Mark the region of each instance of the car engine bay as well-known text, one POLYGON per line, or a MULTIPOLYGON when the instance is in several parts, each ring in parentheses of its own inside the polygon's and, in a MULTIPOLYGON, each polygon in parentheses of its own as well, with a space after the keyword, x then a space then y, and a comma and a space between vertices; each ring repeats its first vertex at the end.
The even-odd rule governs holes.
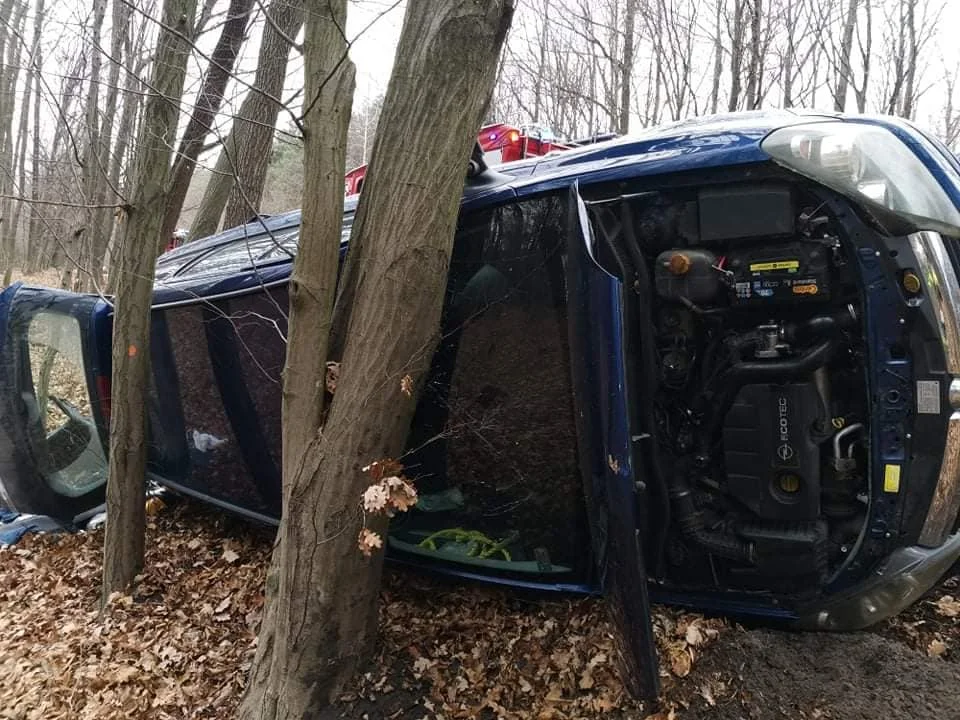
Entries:
POLYGON ((604 239, 601 262, 627 281, 636 300, 630 321, 636 404, 635 418, 645 474, 653 486, 647 525, 658 529, 647 548, 651 577, 683 585, 800 594, 820 588, 844 566, 865 531, 870 500, 867 451, 869 420, 863 298, 852 247, 844 239, 843 227, 816 193, 801 185, 784 182, 754 182, 639 193, 589 203, 593 234, 604 239))

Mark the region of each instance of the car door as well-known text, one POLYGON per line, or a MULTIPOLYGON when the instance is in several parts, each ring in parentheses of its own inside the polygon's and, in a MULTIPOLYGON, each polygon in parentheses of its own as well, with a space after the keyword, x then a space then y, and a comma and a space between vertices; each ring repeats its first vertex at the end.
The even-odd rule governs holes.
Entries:
POLYGON ((591 240, 591 230, 583 200, 575 184, 569 191, 566 275, 570 351, 578 451, 592 542, 603 589, 615 627, 624 671, 624 680, 633 696, 655 698, 659 689, 657 656, 652 628, 640 522, 641 498, 636 494, 639 470, 634 465, 629 409, 627 360, 623 327, 623 284, 594 261, 591 240))
POLYGON ((30 287, 17 283, 0 292, 0 482, 4 503, 21 512, 49 515, 68 522, 103 503, 107 472, 105 440, 109 409, 109 305, 99 297, 45 288, 30 287))

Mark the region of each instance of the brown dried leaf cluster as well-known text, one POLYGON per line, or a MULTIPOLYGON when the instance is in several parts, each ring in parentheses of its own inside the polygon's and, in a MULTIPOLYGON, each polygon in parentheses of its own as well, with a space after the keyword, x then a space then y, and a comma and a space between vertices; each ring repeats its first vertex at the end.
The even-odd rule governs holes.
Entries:
MULTIPOLYGON (((147 569, 132 595, 113 597, 104 619, 98 617, 102 533, 27 538, 0 553, 0 717, 24 720, 155 718, 159 720, 231 717, 240 699, 254 649, 263 602, 262 587, 271 545, 270 534, 193 506, 168 503, 149 519, 147 569)), ((337 717, 488 718, 558 720, 569 718, 670 718, 687 703, 668 700, 658 714, 631 701, 624 693, 604 604, 598 599, 545 598, 468 584, 454 585, 404 571, 387 573, 381 609, 379 652, 336 712, 337 717)), ((709 645, 729 627, 719 621, 657 608, 654 615, 666 698, 697 692, 706 699, 722 699, 728 689, 720 682, 675 692, 709 645)))
POLYGON ((262 586, 270 543, 259 535, 227 538, 209 514, 169 513, 150 523, 146 572, 132 595, 114 597, 102 620, 98 616, 102 533, 24 538, 18 545, 0 552, 0 717, 26 720, 152 718, 230 718, 243 687, 262 607, 262 586))
MULTIPOLYGON (((406 574, 388 576, 381 611, 381 649, 370 670, 351 693, 344 697, 344 717, 356 717, 386 705, 397 717, 539 719, 645 717, 652 711, 626 697, 618 672, 615 646, 603 603, 598 599, 545 600, 477 586, 444 586, 423 578, 406 574)), ((682 654, 687 658, 686 673, 701 653, 726 627, 724 623, 688 614, 673 613, 658 608, 654 614, 661 658, 682 654)), ((673 713, 668 706, 662 718, 673 713)), ((665 676, 665 688, 672 682, 665 676)))
POLYGON ((960 648, 960 576, 949 573, 946 579, 932 591, 927 598, 915 604, 902 613, 875 629, 879 633, 897 638, 931 657, 957 661, 960 648))

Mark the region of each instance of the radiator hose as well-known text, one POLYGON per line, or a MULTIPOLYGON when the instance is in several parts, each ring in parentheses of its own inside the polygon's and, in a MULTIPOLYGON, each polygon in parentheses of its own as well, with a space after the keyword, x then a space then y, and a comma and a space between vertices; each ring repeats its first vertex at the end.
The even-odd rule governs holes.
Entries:
POLYGON ((697 508, 690 482, 688 472, 681 471, 676 474, 670 488, 670 495, 677 523, 683 535, 712 555, 732 560, 755 564, 755 547, 753 543, 742 540, 730 533, 706 528, 704 513, 697 508))

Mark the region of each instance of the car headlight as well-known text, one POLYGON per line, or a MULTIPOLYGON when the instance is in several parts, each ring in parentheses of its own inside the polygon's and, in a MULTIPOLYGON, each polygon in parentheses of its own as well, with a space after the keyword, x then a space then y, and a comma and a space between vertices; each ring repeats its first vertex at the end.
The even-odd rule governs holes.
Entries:
POLYGON ((960 212, 927 168, 910 148, 885 127, 852 121, 829 121, 783 128, 772 132, 762 141, 761 147, 778 163, 854 199, 863 199, 908 217, 916 223, 929 220, 960 228, 960 212))

